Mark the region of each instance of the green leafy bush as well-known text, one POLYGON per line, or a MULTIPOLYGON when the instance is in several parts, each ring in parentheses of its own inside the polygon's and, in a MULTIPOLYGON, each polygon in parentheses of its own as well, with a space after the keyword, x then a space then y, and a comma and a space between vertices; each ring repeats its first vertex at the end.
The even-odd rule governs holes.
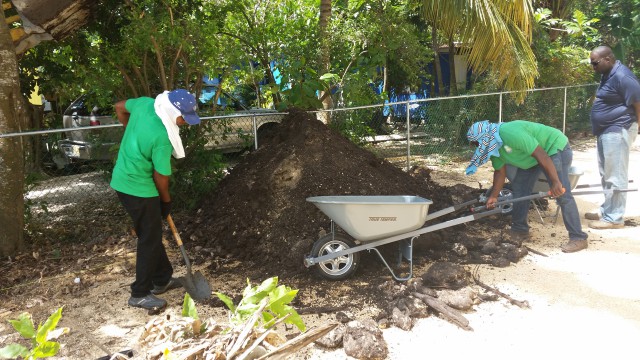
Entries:
POLYGON ((224 294, 216 292, 217 297, 224 302, 227 307, 231 310, 231 322, 237 324, 243 323, 263 307, 262 315, 263 325, 266 327, 277 320, 286 316, 285 323, 293 324, 301 331, 305 331, 306 327, 298 313, 289 305, 299 291, 283 285, 278 286, 278 277, 273 277, 263 281, 259 286, 252 286, 249 280, 247 280, 247 286, 243 292, 243 297, 237 306, 233 304, 233 300, 224 294))
POLYGON ((40 324, 36 330, 31 315, 27 313, 23 313, 17 319, 9 321, 16 331, 24 338, 31 341, 31 349, 16 343, 0 348, 0 359, 14 359, 21 358, 27 360, 50 357, 56 355, 60 348, 60 344, 52 340, 68 332, 68 328, 55 329, 62 315, 62 311, 63 307, 61 307, 49 317, 44 324, 40 324))

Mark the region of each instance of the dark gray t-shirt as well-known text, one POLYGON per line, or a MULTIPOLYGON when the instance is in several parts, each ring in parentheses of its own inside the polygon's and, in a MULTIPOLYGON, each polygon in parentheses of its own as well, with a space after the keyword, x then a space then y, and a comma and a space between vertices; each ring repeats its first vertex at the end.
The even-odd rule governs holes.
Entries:
POLYGON ((640 84, 633 72, 617 60, 609 74, 603 74, 596 95, 591 111, 592 133, 597 136, 603 133, 610 132, 619 132, 623 127, 627 129, 637 118, 633 107, 633 103, 640 101, 640 84))

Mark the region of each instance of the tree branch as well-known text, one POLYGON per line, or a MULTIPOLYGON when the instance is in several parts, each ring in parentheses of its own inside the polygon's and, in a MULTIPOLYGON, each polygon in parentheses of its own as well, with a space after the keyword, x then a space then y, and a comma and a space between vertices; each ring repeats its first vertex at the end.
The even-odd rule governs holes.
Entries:
POLYGON ((160 48, 154 36, 150 36, 151 41, 155 50, 156 58, 157 60, 160 73, 160 77, 161 83, 163 87, 163 90, 169 90, 164 66, 162 57, 162 53, 160 48))

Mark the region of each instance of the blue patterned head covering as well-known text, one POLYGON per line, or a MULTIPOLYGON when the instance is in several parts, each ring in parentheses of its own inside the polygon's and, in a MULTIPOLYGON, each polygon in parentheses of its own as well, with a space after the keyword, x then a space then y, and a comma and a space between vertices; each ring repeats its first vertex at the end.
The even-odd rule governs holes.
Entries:
POLYGON ((474 123, 469 129, 467 133, 467 138, 470 142, 475 141, 479 144, 471 159, 471 163, 466 169, 465 173, 468 175, 474 174, 477 170, 477 168, 487 162, 491 156, 500 157, 499 150, 503 143, 499 135, 499 128, 501 124, 494 124, 486 120, 474 123))

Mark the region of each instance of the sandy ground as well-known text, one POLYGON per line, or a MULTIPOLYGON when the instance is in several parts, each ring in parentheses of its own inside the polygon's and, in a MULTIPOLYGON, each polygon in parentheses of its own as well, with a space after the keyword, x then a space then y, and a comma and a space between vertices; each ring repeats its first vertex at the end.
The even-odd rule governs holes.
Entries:
MULTIPOLYGON (((573 254, 563 254, 559 246, 568 239, 560 218, 555 224, 551 218, 543 218, 544 224, 533 210, 529 212, 533 239, 526 245, 548 256, 531 253, 517 263, 505 268, 484 265, 477 268, 480 280, 517 300, 529 302, 531 308, 525 309, 509 304, 507 300, 483 303, 475 307, 473 312, 465 314, 474 331, 465 331, 435 316, 418 320, 410 332, 393 327, 382 331, 389 348, 388 360, 437 358, 466 359, 556 359, 566 356, 583 359, 639 359, 637 341, 640 337, 640 283, 637 279, 640 269, 640 243, 638 226, 640 222, 640 192, 631 192, 628 196, 627 216, 629 227, 616 230, 592 230, 587 227, 588 221, 583 219, 584 228, 589 234, 589 249, 573 254)), ((90 294, 95 298, 81 297, 67 302, 62 327, 81 319, 84 333, 76 329, 60 341, 72 343, 68 347, 76 352, 63 359, 95 359, 94 353, 101 343, 111 350, 133 347, 148 316, 136 309, 130 308, 120 301, 102 303, 100 313, 92 313, 100 299, 111 297, 126 299, 129 278, 114 270, 107 272, 90 294)), ((464 183, 470 186, 490 187, 491 171, 489 166, 483 166, 475 176, 464 177, 463 166, 453 173, 448 165, 442 172, 433 171, 433 179, 445 185, 464 183)), ((597 184, 599 180, 593 144, 574 146, 574 164, 584 169, 578 184, 597 184)), ((299 353, 296 359, 349 360, 343 349, 328 352, 312 345, 299 353)), ((45 298, 57 301, 54 288, 22 303, 29 311, 46 306, 47 315, 55 302, 47 303, 45 298)), ((640 139, 632 152, 630 178, 634 180, 633 188, 640 182, 640 139)), ((577 197, 581 214, 597 207, 602 199, 602 194, 577 197)), ((180 304, 181 294, 176 292, 166 296, 171 304, 180 304)), ((1 318, 0 333, 9 331, 6 321, 1 318)), ((0 301, 0 318, 6 304, 0 301)), ((554 203, 547 215, 555 214, 554 203)), ((225 312, 220 308, 213 308, 217 312, 225 312)))
MULTIPOLYGON (((410 332, 393 327, 382 331, 389 347, 389 359, 422 359, 440 357, 459 359, 510 359, 516 357, 521 359, 560 358, 566 356, 576 359, 636 359, 640 357, 637 341, 640 337, 640 283, 637 278, 640 273, 640 234, 637 226, 640 222, 640 192, 630 192, 628 197, 626 218, 636 225, 614 230, 594 230, 588 228, 588 220, 583 218, 583 226, 589 235, 589 249, 571 254, 562 253, 558 246, 568 238, 560 218, 555 225, 551 219, 543 219, 543 223, 534 211, 530 211, 533 239, 528 245, 548 256, 530 254, 518 263, 504 269, 481 265, 478 269, 480 280, 521 301, 528 301, 530 309, 522 309, 504 300, 477 305, 474 312, 465 314, 474 330, 465 331, 437 317, 421 318, 410 332)), ((585 171, 577 184, 599 184, 595 150, 592 146, 582 150, 574 150, 574 163, 585 171)), ((631 155, 630 179, 634 179, 636 189, 640 178, 640 141, 637 141, 631 155)), ((577 198, 581 214, 597 207, 602 200, 602 195, 584 195, 577 198)), ((343 351, 330 353, 316 352, 315 359, 347 359, 343 351)), ((472 186, 481 183, 485 188, 488 184, 487 173, 463 179, 472 186)), ((555 203, 551 209, 551 216, 555 211, 555 203)))

